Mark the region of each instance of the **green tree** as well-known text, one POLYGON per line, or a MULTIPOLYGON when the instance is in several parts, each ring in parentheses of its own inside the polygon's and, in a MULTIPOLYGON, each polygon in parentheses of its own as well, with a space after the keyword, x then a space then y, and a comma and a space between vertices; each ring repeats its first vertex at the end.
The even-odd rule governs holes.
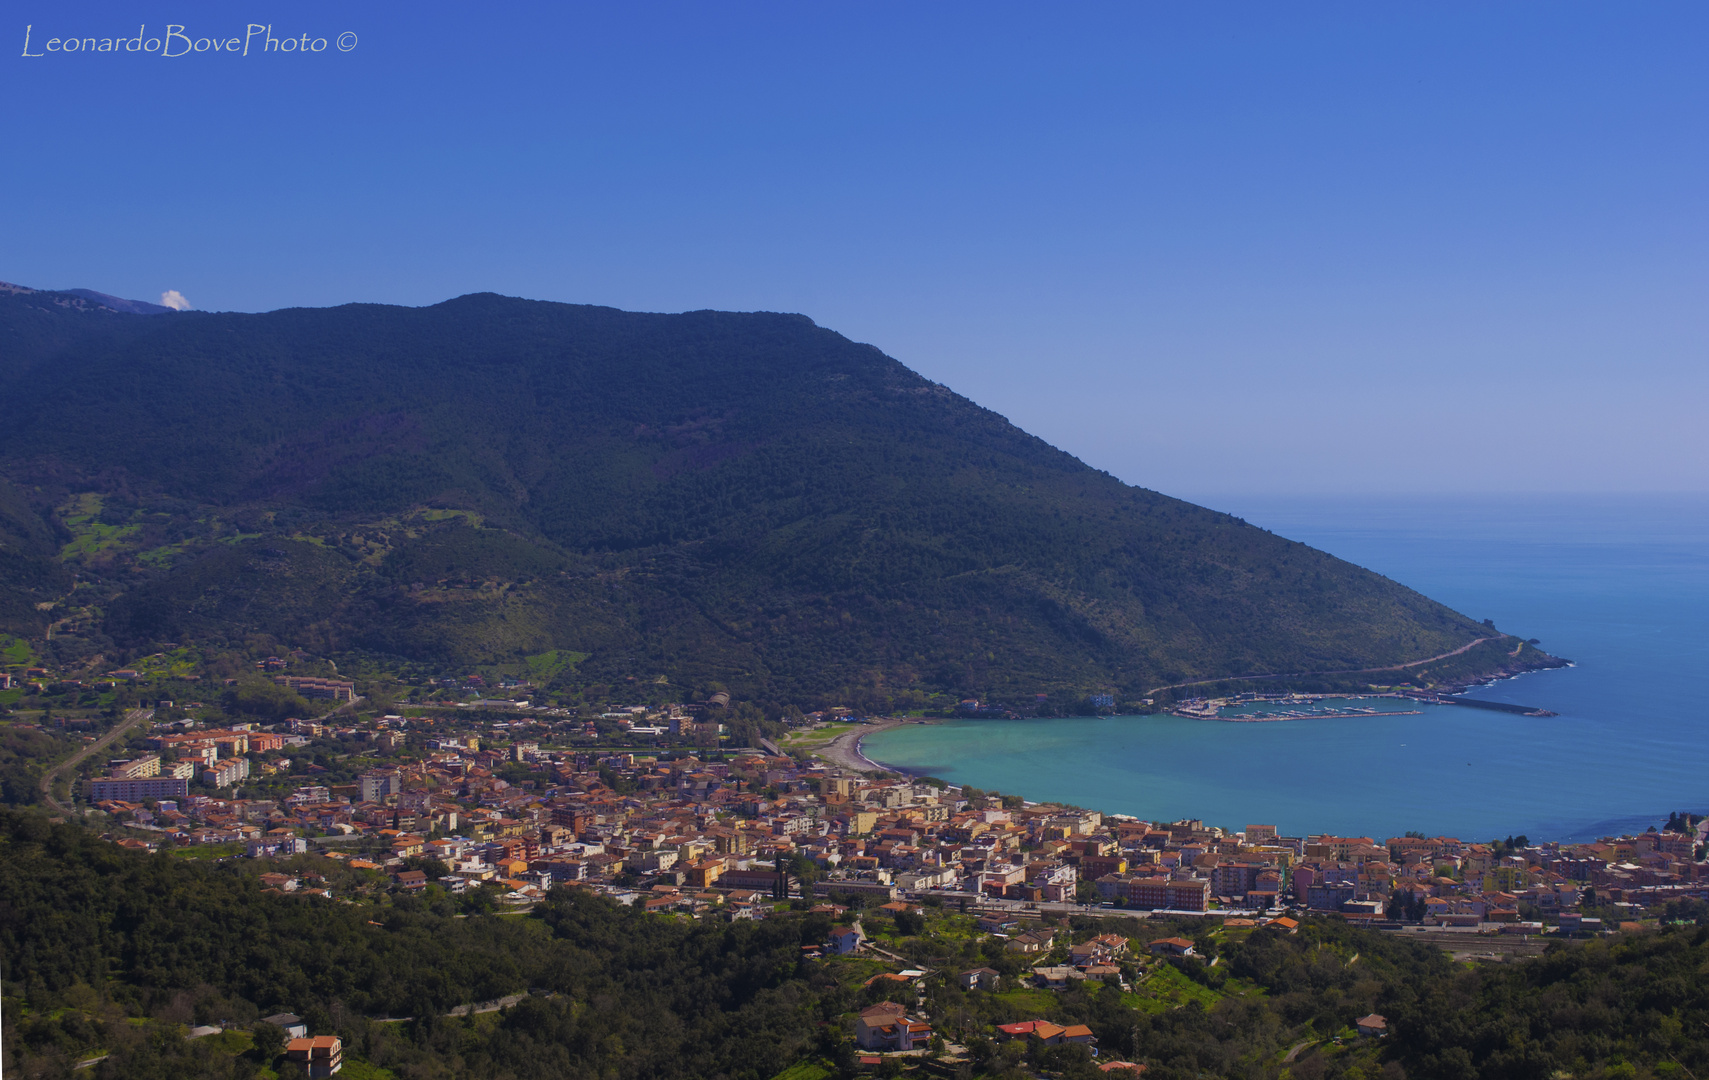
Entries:
POLYGON ((274 720, 281 720, 294 715, 301 716, 309 713, 311 708, 305 700, 287 688, 269 681, 247 680, 225 691, 221 698, 221 706, 228 712, 274 720))
POLYGON ((251 1029, 255 1054, 264 1063, 269 1063, 283 1053, 288 1033, 283 1029, 273 1024, 265 1022, 257 1022, 251 1029))

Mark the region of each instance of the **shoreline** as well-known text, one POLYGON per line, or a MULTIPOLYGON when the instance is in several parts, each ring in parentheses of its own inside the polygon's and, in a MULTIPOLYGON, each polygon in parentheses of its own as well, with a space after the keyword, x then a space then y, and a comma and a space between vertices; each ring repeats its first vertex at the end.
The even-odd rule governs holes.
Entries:
MULTIPOLYGON (((952 788, 981 783, 979 777, 958 775, 962 770, 961 739, 974 740, 973 755, 979 757, 978 745, 985 741, 979 719, 964 717, 892 718, 848 731, 817 753, 826 764, 859 773, 879 773, 910 778, 930 776, 942 779, 952 788), (915 766, 883 764, 865 753, 865 736, 915 723, 933 727, 960 728, 959 737, 945 742, 926 740, 933 748, 915 766)), ((1467 821, 1456 820, 1441 807, 1419 807, 1415 820, 1314 823, 1312 829, 1337 829, 1349 836, 1388 829, 1387 835, 1399 835, 1403 829, 1425 828, 1433 834, 1475 837, 1484 833, 1519 832, 1565 844, 1582 843, 1617 832, 1641 832, 1647 825, 1659 826, 1666 814, 1649 811, 1644 806, 1609 803, 1595 822, 1583 820, 1566 807, 1532 807, 1530 812, 1510 815, 1493 806, 1491 821, 1469 820, 1485 816, 1473 813, 1467 821)), ((1099 807, 1107 816, 1127 815, 1161 822, 1168 813, 1197 813, 1208 821, 1219 814, 1207 805, 1196 809, 1134 805, 1120 790, 1096 783, 1097 791, 1040 790, 1037 773, 1018 777, 1004 775, 985 777, 990 786, 1033 803, 1069 798, 1074 804, 1099 807)), ((1186 720, 1168 713, 1144 715, 1013 718, 1018 726, 1062 722, 1071 724, 1095 721, 1186 720)), ((1353 714, 1345 719, 1402 719, 1411 721, 1429 711, 1427 705, 1464 705, 1472 702, 1420 702, 1408 695, 1371 695, 1411 699, 1394 704, 1411 704, 1416 708, 1353 714)), ((1330 719, 1339 722, 1339 718, 1321 714, 1312 717, 1216 718, 1221 723, 1273 723, 1299 719, 1330 719)), ((1295 816, 1316 820, 1325 807, 1296 808, 1295 816)), ((1467 716, 1452 723, 1478 725, 1478 721, 1467 716)), ((1497 704, 1503 713, 1524 708, 1497 704)), ((920 756, 911 750, 902 752, 904 758, 920 756)), ((1120 723, 1117 730, 1127 732, 1129 723, 1120 723)))
POLYGON ((881 720, 876 720, 856 730, 839 735, 814 753, 829 764, 857 772, 881 772, 894 771, 864 755, 861 748, 862 741, 869 735, 901 725, 904 721, 888 718, 881 720))

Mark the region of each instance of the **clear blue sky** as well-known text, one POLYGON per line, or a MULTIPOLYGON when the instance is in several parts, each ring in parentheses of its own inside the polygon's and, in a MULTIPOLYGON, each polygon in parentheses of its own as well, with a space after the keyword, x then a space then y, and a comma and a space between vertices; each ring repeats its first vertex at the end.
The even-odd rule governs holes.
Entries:
POLYGON ((497 10, 465 3, 19 3, 0 22, 7 152, 0 154, 0 279, 47 287, 89 287, 151 301, 174 288, 200 309, 256 310, 363 300, 422 305, 474 290, 659 311, 713 308, 798 311, 882 350, 1126 480, 1215 504, 1236 493, 1709 490, 1709 198, 1709 9, 1698 3, 882 3, 538 3, 497 10), (160 36, 171 18, 190 39, 241 38, 251 22, 329 42, 320 53, 130 53, 21 54, 57 37, 160 36))

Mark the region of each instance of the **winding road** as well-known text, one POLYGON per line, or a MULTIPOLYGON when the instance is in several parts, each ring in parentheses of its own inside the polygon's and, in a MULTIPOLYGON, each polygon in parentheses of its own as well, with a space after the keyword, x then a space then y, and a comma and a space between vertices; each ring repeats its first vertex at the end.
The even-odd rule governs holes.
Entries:
POLYGON ((60 775, 74 769, 91 755, 106 749, 123 737, 134 727, 151 719, 154 713, 154 709, 134 709, 128 711, 122 721, 106 734, 45 773, 41 781, 40 787, 44 801, 61 814, 72 814, 73 810, 56 799, 53 793, 53 787, 60 775))

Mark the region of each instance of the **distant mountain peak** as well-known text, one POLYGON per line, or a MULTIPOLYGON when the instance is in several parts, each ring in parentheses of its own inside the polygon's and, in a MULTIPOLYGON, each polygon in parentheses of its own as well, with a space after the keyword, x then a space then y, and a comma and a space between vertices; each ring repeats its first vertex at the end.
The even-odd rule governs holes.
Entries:
MULTIPOLYGON (((49 290, 37 289, 0 280, 0 295, 35 295, 46 294, 53 296, 69 297, 120 313, 143 315, 154 315, 166 313, 174 309, 169 307, 144 301, 126 299, 94 290, 82 288, 49 290)), ((57 301, 61 306, 84 307, 82 303, 57 301)))
POLYGON ((126 299, 84 288, 56 290, 67 295, 79 297, 120 312, 143 315, 154 315, 168 313, 174 309, 161 305, 142 301, 126 299))

